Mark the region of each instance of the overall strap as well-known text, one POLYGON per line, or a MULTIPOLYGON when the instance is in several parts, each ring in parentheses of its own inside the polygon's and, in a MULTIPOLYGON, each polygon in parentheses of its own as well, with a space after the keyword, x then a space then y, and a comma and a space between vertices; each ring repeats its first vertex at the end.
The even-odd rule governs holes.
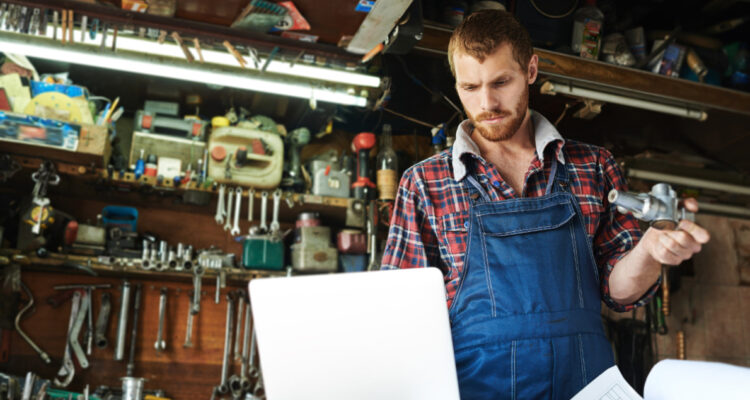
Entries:
POLYGON ((468 189, 470 197, 475 200, 479 197, 481 197, 483 202, 491 202, 491 198, 481 185, 476 178, 475 171, 475 166, 473 162, 468 162, 466 166, 467 166, 468 172, 465 177, 466 185, 468 189))

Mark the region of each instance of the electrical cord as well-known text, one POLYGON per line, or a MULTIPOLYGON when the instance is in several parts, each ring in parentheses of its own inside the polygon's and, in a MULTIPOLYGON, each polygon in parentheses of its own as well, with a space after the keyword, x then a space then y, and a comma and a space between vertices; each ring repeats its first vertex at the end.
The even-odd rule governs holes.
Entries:
POLYGON ((537 5, 535 0, 528 0, 531 4, 536 10, 538 12, 542 15, 548 18, 555 19, 559 19, 564 18, 572 14, 576 10, 580 0, 575 0, 571 8, 563 14, 555 15, 550 14, 544 11, 537 5))

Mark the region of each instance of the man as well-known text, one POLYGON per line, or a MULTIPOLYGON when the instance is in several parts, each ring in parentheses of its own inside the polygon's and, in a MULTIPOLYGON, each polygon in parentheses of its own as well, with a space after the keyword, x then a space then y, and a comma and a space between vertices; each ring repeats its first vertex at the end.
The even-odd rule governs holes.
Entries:
MULTIPOLYGON (((695 254, 709 238, 708 232, 690 221, 681 221, 677 231, 647 230, 642 237, 634 218, 620 214, 605 200, 610 189, 625 190, 625 182, 611 154, 603 148, 563 139, 552 124, 541 115, 528 109, 529 85, 536 81, 538 64, 528 34, 508 12, 486 10, 471 14, 454 32, 447 52, 457 91, 468 118, 458 126, 454 147, 408 168, 401 180, 382 268, 438 267, 444 270, 461 399, 538 398, 568 399, 614 363, 611 348, 604 334, 600 314, 600 301, 621 312, 646 303, 657 288, 662 264, 676 265, 695 254)), ((690 210, 697 211, 695 202, 686 202, 690 210)))

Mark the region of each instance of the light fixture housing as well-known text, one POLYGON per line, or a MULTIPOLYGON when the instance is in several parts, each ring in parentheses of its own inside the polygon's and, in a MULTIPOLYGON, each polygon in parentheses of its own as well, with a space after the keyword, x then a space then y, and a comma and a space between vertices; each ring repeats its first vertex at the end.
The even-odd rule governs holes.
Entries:
MULTIPOLYGON (((206 49, 202 50, 206 63, 188 62, 183 58, 181 49, 174 44, 159 45, 152 41, 120 36, 117 40, 118 51, 112 51, 109 42, 103 47, 90 41, 63 44, 48 38, 0 31, 0 48, 3 52, 21 54, 31 57, 97 67, 113 70, 199 83, 204 83, 246 90, 262 92, 346 105, 364 107, 380 85, 380 78, 357 73, 276 61, 269 62, 265 71, 255 67, 245 68, 236 67, 237 63, 230 54, 206 49)), ((260 67, 266 61, 261 59, 260 67)))
POLYGON ((571 83, 564 83, 552 80, 548 80, 541 84, 540 93, 549 95, 562 94, 574 97, 589 99, 653 111, 704 121, 708 117, 705 111, 654 100, 647 100, 635 97, 611 93, 587 88, 571 83))

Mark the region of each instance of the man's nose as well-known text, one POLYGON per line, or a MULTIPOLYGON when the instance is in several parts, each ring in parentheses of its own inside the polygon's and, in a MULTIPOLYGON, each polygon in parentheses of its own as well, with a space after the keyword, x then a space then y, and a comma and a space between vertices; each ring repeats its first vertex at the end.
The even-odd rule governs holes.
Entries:
POLYGON ((496 98, 492 90, 488 88, 482 88, 480 91, 480 105, 483 111, 493 111, 497 110, 499 106, 499 102, 496 98))

